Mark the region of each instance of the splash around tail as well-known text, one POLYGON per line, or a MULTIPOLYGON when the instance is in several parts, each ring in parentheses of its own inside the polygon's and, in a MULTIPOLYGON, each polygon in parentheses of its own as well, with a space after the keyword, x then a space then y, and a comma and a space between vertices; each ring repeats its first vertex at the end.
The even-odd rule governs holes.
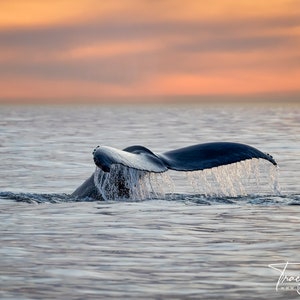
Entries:
MULTIPOLYGON (((72 195, 79 197, 91 197, 103 200, 129 199, 134 200, 141 200, 157 196, 166 194, 166 186, 172 194, 175 185, 166 171, 182 171, 186 174, 193 187, 203 187, 205 195, 215 195, 236 196, 248 193, 244 187, 245 177, 259 184, 258 176, 258 172, 255 168, 249 167, 248 162, 259 160, 270 162, 269 166, 276 169, 277 163, 271 155, 264 153, 253 147, 243 144, 235 143, 219 142, 195 145, 170 151, 160 154, 155 153, 148 149, 142 146, 132 146, 121 150, 105 146, 98 146, 93 152, 93 156, 96 167, 94 174, 83 183, 72 195), (252 178, 254 173, 255 180, 252 178)), ((277 192, 279 190, 277 183, 273 185, 273 190, 277 192)), ((272 180, 276 182, 276 176, 269 176, 272 180)))
POLYGON ((192 194, 202 195, 207 198, 218 197, 235 197, 258 194, 280 194, 280 190, 278 182, 278 168, 257 159, 253 159, 229 165, 199 171, 155 173, 129 168, 122 165, 114 165, 109 172, 103 172, 100 168, 96 167, 94 174, 94 183, 97 191, 103 200, 134 201, 138 201, 148 199, 172 199, 172 195, 177 195, 177 186, 185 186, 185 192, 192 194))

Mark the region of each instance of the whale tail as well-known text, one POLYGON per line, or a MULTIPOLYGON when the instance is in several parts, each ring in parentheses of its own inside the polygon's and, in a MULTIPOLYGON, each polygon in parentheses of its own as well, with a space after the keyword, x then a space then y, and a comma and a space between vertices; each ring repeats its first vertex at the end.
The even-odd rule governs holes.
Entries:
POLYGON ((264 153, 253 147, 244 144, 223 142, 215 142, 195 145, 166 152, 161 154, 156 154, 142 146, 133 146, 120 150, 113 148, 104 146, 98 147, 93 152, 95 164, 105 172, 109 172, 112 165, 119 164, 131 168, 139 170, 157 173, 165 172, 169 169, 179 171, 192 171, 203 170, 230 164, 254 158, 267 160, 276 166, 277 164, 271 155, 264 153))
MULTIPOLYGON (((277 164, 271 155, 264 153, 253 147, 243 144, 222 142, 212 143, 200 144, 158 154, 154 153, 150 150, 142 146, 133 146, 120 150, 113 148, 104 146, 98 147, 93 151, 94 161, 98 167, 92 176, 85 181, 80 187, 76 189, 72 195, 78 197, 90 197, 103 200, 108 198, 121 197, 129 198, 136 194, 138 198, 144 194, 143 187, 148 184, 144 179, 148 180, 153 173, 162 173, 168 170, 185 171, 198 171, 217 167, 255 158, 266 160, 276 166, 277 164), (131 188, 134 187, 134 192, 131 188), (137 191, 137 194, 132 193, 137 191)), ((152 188, 152 182, 148 185, 152 188)))

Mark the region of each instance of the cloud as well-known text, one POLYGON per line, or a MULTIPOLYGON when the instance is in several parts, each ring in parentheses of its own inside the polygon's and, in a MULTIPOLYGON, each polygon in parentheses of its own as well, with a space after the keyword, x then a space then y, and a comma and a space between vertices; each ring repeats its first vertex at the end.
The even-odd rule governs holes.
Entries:
POLYGON ((271 50, 278 47, 286 46, 291 47, 300 45, 300 39, 296 37, 292 37, 284 35, 272 36, 262 36, 258 35, 249 37, 245 36, 229 37, 224 36, 220 37, 211 38, 198 38, 192 41, 184 42, 173 45, 173 50, 181 52, 236 52, 248 52, 264 50, 271 50))
POLYGON ((0 74, 11 77, 24 77, 64 80, 77 80, 107 83, 117 85, 125 85, 137 82, 149 74, 155 72, 156 58, 152 53, 148 55, 144 53, 143 54, 125 55, 120 55, 112 57, 86 59, 82 59, 78 61, 74 60, 58 61, 52 61, 33 62, 29 61, 2 63, 0 74))
MULTIPOLYGON (((156 5, 160 7, 155 16, 153 8, 150 12, 146 8, 151 6, 152 1, 125 1, 130 4, 125 11, 123 5, 119 9, 116 1, 112 1, 110 6, 105 8, 107 15, 96 5, 95 11, 87 11, 77 20, 70 18, 65 22, 63 18, 36 26, 37 23, 2 27, 0 31, 0 79, 21 84, 26 79, 40 84, 43 79, 49 87, 56 81, 68 82, 68 92, 72 90, 72 82, 78 91, 78 85, 82 84, 82 91, 86 91, 86 86, 97 84, 109 95, 110 88, 112 96, 117 89, 119 95, 128 93, 134 90, 146 93, 173 92, 175 96, 180 85, 186 93, 191 88, 194 93, 201 93, 202 82, 206 82, 205 89, 214 91, 214 86, 225 93, 237 91, 256 89, 246 81, 256 80, 250 77, 270 76, 276 71, 287 78, 298 73, 300 66, 299 58, 300 34, 300 11, 295 9, 292 14, 283 9, 283 14, 267 14, 267 6, 256 14, 238 10, 241 3, 236 8, 234 2, 228 0, 230 9, 221 5, 221 12, 197 9, 183 8, 182 1, 173 1, 159 1, 156 5), (164 89, 159 81, 171 86, 174 81, 173 88, 164 89), (231 76, 230 80, 222 82, 222 76, 231 76), (170 6, 174 7, 174 11, 165 11, 170 6), (245 78, 242 83, 236 78, 245 78), (174 14, 180 11, 182 6, 182 14, 174 14), (179 84, 182 80, 187 82, 179 84), (232 16, 225 13, 230 12, 232 16)), ((291 79, 292 84, 285 83, 291 90, 296 83, 291 79)), ((253 2, 246 1, 248 7, 253 2)), ((279 83, 277 78, 273 82, 279 83)), ((59 84, 60 89, 65 88, 59 84)))
POLYGON ((34 26, 30 27, 21 27, 0 30, 0 41, 1 47, 17 47, 35 49, 62 49, 75 46, 79 44, 86 44, 98 42, 106 43, 116 41, 125 41, 154 38, 187 37, 191 39, 196 39, 200 37, 220 38, 230 37, 234 38, 243 36, 243 41, 247 41, 247 35, 257 34, 267 35, 270 30, 274 31, 278 29, 285 30, 289 30, 300 26, 300 15, 275 17, 260 20, 255 18, 245 18, 216 20, 178 21, 162 21, 156 22, 114 19, 81 23, 54 24, 54 25, 38 27, 34 26))

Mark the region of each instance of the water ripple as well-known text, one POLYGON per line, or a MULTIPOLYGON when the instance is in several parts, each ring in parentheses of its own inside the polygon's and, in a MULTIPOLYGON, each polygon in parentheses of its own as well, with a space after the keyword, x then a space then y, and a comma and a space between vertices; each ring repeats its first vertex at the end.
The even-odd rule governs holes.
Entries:
MULTIPOLYGON (((171 194, 167 194, 162 198, 158 197, 155 195, 151 198, 139 200, 137 199, 128 199, 104 201, 99 201, 105 203, 131 203, 145 201, 161 200, 164 201, 183 202, 188 205, 228 205, 270 205, 300 205, 300 194, 278 195, 250 195, 234 197, 219 197, 209 196, 202 194, 183 194, 173 193, 171 194)), ((49 194, 27 193, 0 192, 0 200, 6 200, 18 202, 22 202, 31 204, 52 203, 52 204, 59 203, 86 202, 100 202, 90 197, 80 198, 67 194, 49 194)))

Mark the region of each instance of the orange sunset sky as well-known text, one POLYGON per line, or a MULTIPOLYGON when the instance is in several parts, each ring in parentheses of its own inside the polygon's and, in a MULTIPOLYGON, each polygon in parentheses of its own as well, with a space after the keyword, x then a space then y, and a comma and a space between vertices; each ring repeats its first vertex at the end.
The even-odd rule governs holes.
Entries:
POLYGON ((105 0, 0 0, 0 103, 22 102, 20 103, 125 101, 144 102, 154 100, 163 100, 168 101, 191 98, 195 101, 209 99, 276 99, 282 101, 290 99, 300 100, 300 0, 209 0, 105 0))

